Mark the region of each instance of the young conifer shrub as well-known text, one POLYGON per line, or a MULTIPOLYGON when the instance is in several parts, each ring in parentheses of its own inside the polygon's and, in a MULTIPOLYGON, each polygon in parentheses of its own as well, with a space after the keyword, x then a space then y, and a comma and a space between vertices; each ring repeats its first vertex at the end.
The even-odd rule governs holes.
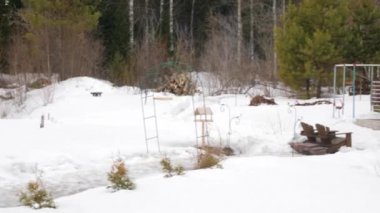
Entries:
POLYGON ((42 181, 39 179, 35 180, 37 181, 31 181, 27 184, 26 191, 22 191, 20 194, 19 200, 22 205, 27 206, 28 206, 34 209, 49 208, 56 208, 56 206, 51 195, 48 192, 43 185, 42 181))
POLYGON ((180 165, 178 165, 178 166, 174 168, 174 173, 175 171, 176 175, 184 175, 185 174, 184 170, 185 171, 184 167, 180 165))
POLYGON ((173 168, 173 167, 169 158, 165 157, 160 162, 162 169, 162 170, 165 174, 164 178, 165 177, 172 177, 173 175, 173 173, 177 175, 184 175, 184 167, 180 165, 177 166, 173 168))
POLYGON ((119 158, 120 159, 115 160, 113 163, 111 170, 108 174, 108 180, 110 181, 111 185, 107 187, 115 191, 122 190, 131 190, 135 189, 135 185, 130 179, 128 176, 128 171, 123 160, 119 158))
POLYGON ((173 168, 171 164, 171 162, 169 158, 165 157, 166 158, 163 158, 160 162, 162 169, 162 170, 165 174, 164 178, 165 177, 171 177, 173 176, 172 172, 173 174, 173 168))

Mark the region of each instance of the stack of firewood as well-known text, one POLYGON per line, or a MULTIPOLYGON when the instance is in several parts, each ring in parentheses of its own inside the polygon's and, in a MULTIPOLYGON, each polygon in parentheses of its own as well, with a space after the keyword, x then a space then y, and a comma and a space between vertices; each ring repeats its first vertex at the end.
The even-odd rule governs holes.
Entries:
POLYGON ((186 73, 174 73, 169 77, 165 77, 165 79, 163 85, 157 88, 157 91, 162 92, 168 92, 172 93, 176 95, 193 95, 195 92, 195 86, 191 79, 190 74, 186 73))

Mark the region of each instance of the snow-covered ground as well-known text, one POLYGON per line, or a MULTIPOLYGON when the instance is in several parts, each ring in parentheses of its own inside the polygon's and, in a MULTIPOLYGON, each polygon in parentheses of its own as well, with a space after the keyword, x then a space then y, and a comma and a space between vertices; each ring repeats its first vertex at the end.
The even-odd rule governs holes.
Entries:
MULTIPOLYGON (((116 88, 107 82, 81 77, 64 81, 53 87, 29 92, 22 108, 15 108, 6 103, 0 103, 0 114, 7 114, 7 118, 0 120, 0 213, 6 213, 34 211, 25 207, 18 207, 18 194, 29 180, 33 180, 38 170, 44 171, 43 179, 47 188, 56 198, 58 209, 43 212, 109 212, 154 212, 293 212, 380 212, 378 201, 380 194, 380 132, 355 125, 352 116, 352 97, 346 97, 345 113, 338 118, 332 118, 332 105, 288 107, 297 100, 275 97, 276 106, 248 107, 250 97, 229 95, 206 97, 205 102, 213 111, 213 122, 209 124, 210 143, 216 146, 228 144, 229 108, 231 117, 240 116, 239 122, 233 118, 230 145, 237 154, 222 161, 223 169, 192 170, 196 160, 196 134, 192 107, 203 106, 203 96, 181 97, 156 93, 155 97, 170 96, 172 100, 156 100, 161 153, 159 153, 156 141, 149 142, 150 154, 146 153, 140 93, 138 89, 129 87, 116 88), (293 139, 295 118, 312 124, 321 123, 343 132, 353 132, 353 147, 344 149, 334 155, 316 156, 301 156, 293 153, 287 143, 293 139), (106 190, 107 180, 106 174, 109 170, 113 160, 119 157, 125 159, 130 175, 137 185, 136 190, 111 193, 106 190), (161 172, 159 162, 164 155, 170 157, 174 164, 183 164, 188 170, 187 175, 166 179, 161 172), (102 97, 94 97, 89 94, 94 91, 103 91, 102 97), (40 128, 41 114, 45 116, 45 128, 40 128), (43 105, 54 94, 53 103, 43 105), (222 110, 221 103, 230 106, 222 110)), ((356 96, 356 117, 370 117, 369 96, 356 96)), ((147 123, 148 135, 154 136, 154 123, 147 123)), ((148 114, 152 112, 152 103, 148 100, 145 106, 148 114)), ((301 130, 297 124, 296 133, 301 130)))

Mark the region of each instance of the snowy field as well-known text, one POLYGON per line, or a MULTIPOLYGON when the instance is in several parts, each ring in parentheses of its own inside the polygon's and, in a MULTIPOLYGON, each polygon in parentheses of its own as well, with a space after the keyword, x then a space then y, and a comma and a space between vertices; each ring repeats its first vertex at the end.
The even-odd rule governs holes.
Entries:
MULTIPOLYGON (((23 106, 17 108, 6 103, 0 103, 0 113, 8 117, 0 120, 0 213, 22 213, 35 211, 26 207, 19 207, 18 194, 25 186, 27 182, 34 179, 37 171, 42 169, 45 185, 55 198, 58 209, 46 209, 41 212, 73 213, 129 212, 145 213, 158 212, 176 213, 181 212, 292 212, 328 212, 337 213, 357 212, 380 213, 380 132, 355 125, 352 115, 352 97, 346 97, 345 113, 338 118, 332 118, 332 105, 288 107, 297 101, 282 97, 274 98, 278 105, 270 106, 248 107, 250 97, 229 95, 206 97, 205 102, 213 111, 213 122, 209 124, 210 143, 215 146, 228 145, 229 112, 227 108, 221 109, 222 103, 229 106, 231 117, 240 116, 239 123, 235 118, 231 124, 230 146, 235 150, 236 155, 225 159, 221 162, 223 169, 192 170, 196 161, 196 137, 193 112, 194 107, 203 105, 203 96, 181 97, 170 96, 172 100, 156 100, 158 126, 161 154, 155 141, 149 143, 149 155, 146 151, 140 93, 138 89, 129 87, 116 88, 107 82, 81 77, 64 81, 51 88, 30 91, 23 106), (352 132, 353 148, 343 148, 335 155, 313 156, 303 156, 293 153, 288 144, 300 129, 299 125, 294 126, 295 118, 311 124, 320 123, 343 132, 352 132), (112 193, 107 190, 107 174, 114 159, 123 158, 137 187, 135 191, 121 191, 112 193), (163 178, 159 163, 163 156, 169 157, 174 164, 181 164, 188 170, 185 175, 171 178, 163 178), (89 94, 94 91, 103 91, 102 97, 94 97, 89 94), (40 129, 41 114, 46 118, 45 128, 40 129), (53 102, 44 106, 47 98, 54 94, 53 102)), ((358 118, 378 116, 370 113, 369 96, 356 96, 356 113, 358 118)), ((148 123, 148 134, 154 136, 154 128, 148 123)), ((146 107, 148 115, 152 109, 152 103, 148 101, 146 107)), ((155 94, 157 98, 166 94, 155 94)))

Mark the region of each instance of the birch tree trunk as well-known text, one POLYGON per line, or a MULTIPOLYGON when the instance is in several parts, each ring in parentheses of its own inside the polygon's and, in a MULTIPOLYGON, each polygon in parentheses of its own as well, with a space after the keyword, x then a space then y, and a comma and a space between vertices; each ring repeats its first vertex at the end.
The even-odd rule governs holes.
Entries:
POLYGON ((159 35, 162 36, 162 30, 163 16, 164 0, 160 0, 160 4, 159 19, 159 35))
POLYGON ((51 62, 50 47, 50 43, 49 34, 46 24, 45 27, 45 41, 46 45, 45 47, 46 55, 47 69, 47 73, 46 73, 47 75, 51 75, 52 71, 51 70, 51 62))
POLYGON ((149 13, 148 8, 149 4, 149 0, 145 0, 145 30, 144 35, 145 33, 145 40, 147 44, 149 41, 149 13))
POLYGON ((277 15, 276 11, 277 7, 276 2, 277 4, 276 0, 273 0, 273 72, 271 77, 273 81, 277 73, 277 56, 275 42, 276 35, 277 19, 277 15))
POLYGON ((134 0, 129 0, 129 26, 130 42, 130 46, 132 50, 134 47, 134 0))
POLYGON ((254 18, 253 14, 254 16, 253 0, 250 0, 250 57, 252 61, 254 60, 255 56, 254 57, 255 52, 255 48, 254 43, 255 43, 254 34, 254 18))
POLYGON ((174 25, 173 21, 174 23, 173 5, 173 0, 171 0, 169 1, 170 5, 169 8, 170 18, 169 23, 170 21, 169 28, 169 36, 170 44, 170 48, 169 50, 172 55, 174 51, 174 25))
POLYGON ((241 12, 241 0, 237 0, 237 20, 238 24, 237 35, 237 58, 239 65, 241 61, 241 46, 242 38, 241 40, 242 34, 242 29, 241 12))
POLYGON ((190 23, 190 32, 191 36, 190 41, 191 54, 193 57, 194 50, 193 52, 194 44, 194 25, 193 27, 194 23, 194 14, 195 0, 192 0, 191 18, 190 23))

